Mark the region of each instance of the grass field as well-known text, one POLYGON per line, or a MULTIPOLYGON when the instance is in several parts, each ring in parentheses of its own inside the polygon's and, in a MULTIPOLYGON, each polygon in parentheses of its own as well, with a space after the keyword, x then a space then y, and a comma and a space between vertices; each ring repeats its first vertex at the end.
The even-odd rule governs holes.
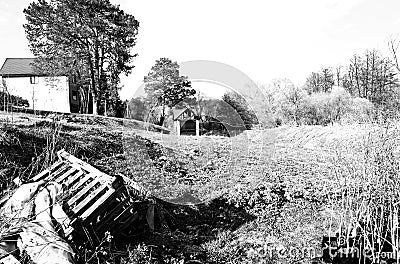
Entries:
POLYGON ((0 132, 0 170, 2 191, 6 189, 14 177, 19 176, 26 180, 53 162, 56 151, 62 148, 111 175, 123 174, 137 181, 145 188, 158 198, 159 207, 168 217, 168 228, 137 237, 123 248, 115 249, 110 245, 109 255, 94 258, 103 263, 121 255, 123 263, 253 263, 309 263, 321 260, 300 251, 311 248, 319 254, 322 235, 333 234, 340 227, 359 220, 361 216, 369 215, 371 222, 376 212, 371 211, 374 204, 361 198, 364 192, 378 197, 385 187, 387 197, 396 198, 397 181, 388 187, 381 184, 380 189, 368 188, 349 196, 349 190, 356 190, 382 182, 389 177, 398 177, 397 165, 399 129, 393 124, 386 128, 375 125, 282 127, 270 130, 248 131, 234 138, 177 136, 148 131, 122 122, 114 121, 51 122, 37 120, 13 123, 2 121, 0 132))

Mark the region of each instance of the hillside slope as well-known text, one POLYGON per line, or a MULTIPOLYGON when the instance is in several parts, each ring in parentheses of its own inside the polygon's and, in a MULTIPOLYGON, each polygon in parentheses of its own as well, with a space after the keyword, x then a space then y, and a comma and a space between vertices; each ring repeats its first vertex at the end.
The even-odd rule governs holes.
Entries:
POLYGON ((62 148, 111 175, 123 174, 137 181, 159 199, 159 207, 167 216, 168 227, 159 232, 138 237, 129 243, 130 255, 122 255, 125 264, 148 260, 152 263, 183 263, 179 261, 197 260, 203 263, 262 263, 289 262, 307 263, 313 256, 303 256, 300 250, 311 247, 318 254, 322 236, 337 229, 339 221, 339 197, 350 185, 357 186, 362 183, 357 171, 365 164, 366 149, 379 143, 383 137, 388 138, 395 156, 399 137, 398 129, 394 126, 387 130, 376 126, 284 127, 262 131, 248 131, 234 138, 214 137, 196 137, 167 135, 124 126, 119 123, 109 122, 92 124, 47 122, 36 122, 28 125, 17 125, 3 124, 0 134, 0 170, 2 189, 6 188, 12 178, 18 175, 27 180, 54 161, 56 151, 62 148), (279 255, 278 248, 287 250, 279 255))

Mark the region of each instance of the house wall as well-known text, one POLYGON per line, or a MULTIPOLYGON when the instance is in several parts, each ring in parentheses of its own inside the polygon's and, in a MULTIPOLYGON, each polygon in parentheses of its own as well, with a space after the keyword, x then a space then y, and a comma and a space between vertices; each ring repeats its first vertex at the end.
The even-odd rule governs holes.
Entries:
POLYGON ((30 77, 5 77, 3 76, 8 92, 13 95, 19 96, 28 100, 30 109, 48 111, 70 113, 70 94, 69 90, 68 77, 64 76, 54 77, 36 77, 38 81, 36 84, 31 84, 30 77))

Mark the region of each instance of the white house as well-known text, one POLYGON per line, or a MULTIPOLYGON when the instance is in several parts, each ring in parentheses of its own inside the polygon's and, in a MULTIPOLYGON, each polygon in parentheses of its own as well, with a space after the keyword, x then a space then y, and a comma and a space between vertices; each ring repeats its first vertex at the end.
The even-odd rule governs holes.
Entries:
POLYGON ((30 109, 43 111, 68 113, 75 112, 79 109, 79 95, 76 86, 71 82, 67 76, 40 76, 35 73, 32 67, 34 59, 30 58, 7 58, 0 70, 0 75, 2 79, 2 84, 7 90, 9 94, 22 97, 24 99, 28 100, 30 109))

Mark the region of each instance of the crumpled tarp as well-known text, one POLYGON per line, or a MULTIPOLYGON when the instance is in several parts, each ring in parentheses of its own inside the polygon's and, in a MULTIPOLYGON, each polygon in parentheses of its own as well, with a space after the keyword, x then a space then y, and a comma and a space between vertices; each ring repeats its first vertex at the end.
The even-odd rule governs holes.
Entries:
POLYGON ((7 230, 1 230, 0 236, 5 237, 16 230, 20 230, 18 241, 5 241, 0 244, 0 249, 9 253, 15 255, 17 248, 21 252, 26 252, 33 262, 39 264, 74 264, 74 253, 71 247, 61 236, 57 231, 53 223, 53 219, 59 221, 67 216, 64 214, 60 214, 60 210, 53 210, 53 207, 57 205, 57 199, 63 192, 62 188, 59 184, 52 182, 46 184, 43 180, 38 182, 24 184, 19 187, 0 210, 1 217, 5 220, 8 225, 7 230))

